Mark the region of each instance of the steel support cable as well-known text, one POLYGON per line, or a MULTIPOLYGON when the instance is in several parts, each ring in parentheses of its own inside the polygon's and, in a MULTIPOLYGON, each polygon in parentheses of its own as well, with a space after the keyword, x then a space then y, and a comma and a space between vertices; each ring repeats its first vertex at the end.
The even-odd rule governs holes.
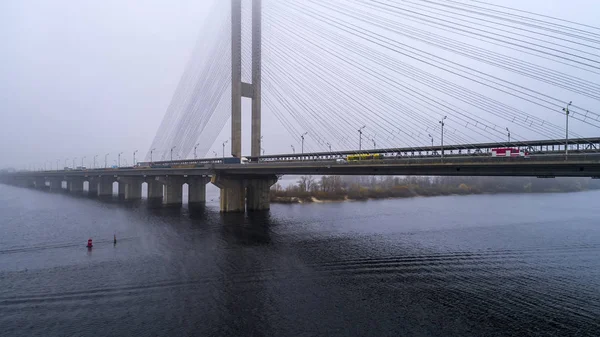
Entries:
MULTIPOLYGON (((476 36, 482 37, 494 41, 502 42, 506 44, 533 51, 560 59, 561 59, 582 65, 593 69, 583 68, 580 69, 591 71, 594 69, 598 70, 600 67, 596 64, 588 64, 582 61, 575 60, 564 56, 536 49, 528 45, 532 43, 526 42, 527 45, 522 45, 511 41, 516 40, 510 37, 508 41, 493 36, 498 34, 486 32, 493 35, 491 36, 475 32, 438 22, 436 21, 443 21, 445 20, 433 18, 435 20, 430 20, 419 17, 418 13, 414 15, 410 15, 399 13, 403 11, 407 11, 399 7, 386 4, 382 5, 396 9, 396 12, 388 8, 388 11, 401 15, 413 18, 417 18, 422 21, 427 22, 446 28, 476 36)), ((593 61, 592 63, 600 63, 599 61, 593 61)), ((563 53, 563 51, 557 51, 563 53)))
MULTIPOLYGON (((299 75, 304 79, 303 83, 312 83, 314 87, 317 87, 321 90, 317 91, 310 88, 312 87, 300 87, 299 90, 304 91, 309 98, 310 96, 317 106, 322 107, 323 114, 317 114, 320 116, 327 116, 330 122, 333 120, 333 124, 330 129, 330 131, 335 130, 335 123, 339 126, 344 124, 344 122, 348 125, 348 129, 351 132, 357 131, 352 127, 357 125, 351 125, 344 115, 338 120, 331 118, 327 111, 338 111, 343 110, 336 107, 330 107, 330 105, 339 102, 332 100, 328 100, 327 97, 320 97, 323 94, 332 92, 329 88, 326 92, 324 87, 317 85, 322 78, 320 75, 315 72, 307 69, 315 75, 315 78, 306 77, 306 72, 299 72, 299 75)), ((340 134, 337 138, 341 139, 345 138, 340 134)), ((292 56, 286 53, 286 58, 292 56)), ((281 67, 279 71, 285 71, 281 67)), ((296 80, 291 83, 298 83, 296 80)), ((335 95, 331 95, 328 97, 332 97, 335 95)), ((295 65, 301 64, 299 62, 295 65)), ((344 108, 341 105, 340 108, 344 108)))
MULTIPOLYGON (((461 18, 468 18, 514 29, 515 30, 522 31, 574 44, 593 49, 600 49, 598 46, 594 46, 573 40, 578 39, 597 44, 600 44, 600 40, 591 39, 571 34, 564 34, 567 32, 556 32, 546 27, 537 27, 540 31, 546 31, 555 32, 557 35, 549 34, 503 23, 489 20, 489 16, 485 14, 477 14, 483 16, 481 17, 466 15, 463 13, 458 13, 444 9, 437 8, 433 6, 428 6, 421 3, 415 3, 414 1, 404 0, 400 0, 404 3, 409 3, 416 6, 406 6, 409 8, 420 10, 427 13, 447 16, 452 19, 493 29, 497 29, 503 32, 534 39, 544 42, 548 42, 546 41, 521 34, 517 34, 513 31, 502 29, 484 24, 463 19, 461 18), (447 15, 449 14, 457 15, 461 17, 459 18, 447 15), (421 8, 428 8, 434 10, 432 11, 426 10, 421 8), (569 37, 568 39, 558 35, 564 35, 569 37)), ((535 28, 537 26, 521 22, 520 25, 535 28)), ((590 55, 596 55, 589 52, 580 50, 575 50, 590 55)), ((498 20, 503 21, 509 21, 504 18, 500 19, 495 18, 498 20)), ((418 2, 431 2, 421 0, 418 2)), ((440 6, 446 6, 442 5, 435 3, 440 6)), ((399 1, 392 1, 397 3, 399 1)), ((551 44, 558 45, 553 43, 551 44)))
MULTIPOLYGON (((323 64, 316 63, 312 63, 312 67, 305 67, 306 72, 300 72, 301 76, 305 76, 307 72, 314 74, 317 78, 309 78, 303 83, 317 83, 317 81, 323 80, 322 75, 315 72, 314 69, 318 67, 324 70, 328 69, 327 67, 323 68, 319 67, 323 64)), ((286 42, 280 45, 287 46, 291 53, 285 53, 280 59, 286 60, 290 60, 294 59, 294 57, 299 55, 298 50, 300 50, 299 46, 295 51, 295 54, 292 54, 294 51, 293 49, 289 49, 290 43, 286 42)), ((321 93, 324 93, 323 88, 319 86, 321 92, 314 91, 309 88, 301 88, 307 92, 308 92, 308 96, 313 98, 319 97, 321 93)), ((323 99, 319 102, 319 106, 328 106, 335 101, 323 99)), ((346 119, 342 118, 342 121, 347 123, 352 131, 355 131, 346 119)), ((301 65, 300 61, 294 63, 295 66, 301 65)), ((338 108, 330 108, 329 111, 336 111, 338 108)), ((327 82, 327 86, 331 86, 331 82, 327 82)), ((280 72, 285 72, 285 69, 280 69, 280 72)), ((332 97, 335 95, 331 95, 332 97)))
MULTIPOLYGON (((406 9, 405 7, 394 6, 377 0, 369 0, 369 1, 387 6, 411 13, 414 15, 421 16, 431 19, 452 24, 455 26, 464 28, 458 28, 450 26, 447 26, 459 30, 470 29, 474 31, 493 35, 513 41, 518 41, 516 42, 532 45, 527 48, 532 48, 531 46, 566 55, 581 60, 569 59, 571 62, 575 62, 593 68, 600 69, 600 61, 587 57, 582 56, 571 52, 558 49, 529 41, 516 38, 512 36, 505 35, 492 32, 482 29, 472 27, 451 21, 442 19, 415 11, 406 9), (593 63, 593 65, 585 63, 585 61, 593 63)), ((524 46, 514 42, 505 42, 509 43, 523 47, 524 46)), ((566 58, 563 56, 549 53, 555 57, 566 58)), ((513 35, 522 36, 521 34, 516 33, 512 33, 513 35)), ((553 43, 545 41, 548 44, 557 45, 553 43)), ((535 38, 528 37, 533 40, 540 40, 535 38)))
MULTIPOLYGON (((405 25, 394 22, 388 19, 378 18, 371 14, 362 13, 361 17, 370 17, 385 23, 396 27, 396 33, 461 55, 467 57, 498 67, 506 69, 522 75, 530 77, 545 83, 560 87, 591 98, 600 99, 600 86, 590 82, 571 77, 565 74, 548 69, 496 53, 461 42, 424 31, 405 25), (577 88, 579 86, 584 88, 577 88)), ((340 10, 350 10, 349 7, 340 10)))
MULTIPOLYGON (((312 66, 313 67, 304 67, 309 72, 315 74, 315 76, 325 82, 328 86, 333 88, 337 87, 336 85, 331 83, 330 81, 324 80, 324 78, 315 72, 312 68, 319 68, 325 71, 327 69, 332 66, 330 65, 327 66, 329 67, 321 68, 321 64, 310 61, 312 66)), ((293 55, 287 53, 281 58, 284 59, 293 58, 293 55)), ((312 92, 309 94, 313 97, 318 96, 318 93, 312 92)), ((389 129, 385 129, 389 134, 393 136, 393 132, 389 131, 389 129)), ((286 42, 281 44, 288 47, 289 43, 286 42)), ((397 125, 392 124, 393 128, 397 128, 397 125)), ((348 98, 353 98, 350 94, 348 98)), ((353 133, 356 130, 351 129, 353 133)), ((301 63, 297 62, 296 66, 301 63)), ((296 53, 297 55, 301 53, 296 53)), ((295 49, 299 50, 300 48, 295 49)), ((294 50, 289 49, 292 51, 294 50)), ((381 125, 378 126, 381 127, 381 125)), ((328 103, 323 103, 326 104, 328 103)), ((343 120, 346 121, 348 120, 343 120)))
POLYGON ((208 153, 213 146, 216 140, 216 138, 222 131, 227 122, 230 118, 231 110, 231 95, 225 95, 222 100, 217 109, 218 113, 213 116, 209 122, 209 127, 202 133, 197 141, 199 144, 200 149, 200 153, 202 157, 206 157, 208 153))
MULTIPOLYGON (((563 28, 582 32, 582 33, 594 35, 600 37, 600 34, 587 31, 568 26, 550 22, 542 20, 501 11, 487 8, 479 6, 473 5, 464 4, 459 2, 450 0, 445 0, 453 3, 461 4, 465 6, 478 8, 487 11, 499 13, 510 16, 527 19, 528 20, 538 22, 563 28)), ((507 9, 518 12, 535 15, 535 16, 547 18, 580 26, 600 31, 600 27, 593 26, 550 16, 523 10, 495 4, 487 3, 483 1, 473 0, 469 0, 469 1, 495 7, 507 9)))
MULTIPOLYGON (((542 99, 507 86, 490 80, 489 78, 483 78, 481 76, 466 72, 470 75, 481 79, 480 81, 448 69, 441 67, 430 61, 423 60, 423 58, 431 59, 438 56, 413 48, 413 51, 417 50, 418 52, 431 56, 429 57, 425 57, 420 55, 422 58, 418 58, 406 52, 400 51, 391 47, 387 44, 368 39, 359 34, 363 34, 366 31, 377 36, 378 35, 383 38, 376 37, 373 39, 380 41, 384 38, 394 43, 402 45, 403 44, 369 31, 364 29, 361 31, 360 29, 352 28, 342 23, 340 25, 348 29, 336 27, 344 31, 366 40, 372 43, 410 58, 434 67, 483 85, 519 98, 529 102, 546 108, 555 112, 563 106, 546 101, 542 99), (518 92, 549 104, 554 105, 554 108, 549 107, 542 104, 520 96, 502 89, 491 86, 487 81, 518 92)), ((496 77, 446 59, 437 57, 445 62, 465 68, 474 72, 482 73, 491 78, 508 83, 517 87, 523 87, 496 77)), ((596 127, 600 127, 588 122, 583 122, 596 127)), ((456 69, 456 67, 445 65, 452 69, 456 69)), ((323 16, 317 13, 316 16, 323 18, 323 16)), ((325 20, 333 21, 331 18, 325 20)), ((307 14, 308 16, 315 17, 315 16, 307 14)), ((557 99, 552 98, 550 99, 558 101, 557 99)), ((522 88, 526 90, 531 90, 526 88, 522 88)), ((366 35, 372 38, 372 36, 366 35)))
MULTIPOLYGON (((332 64, 325 64, 326 60, 322 59, 321 58, 320 62, 311 63, 311 67, 308 67, 306 70, 314 72, 312 69, 317 68, 321 68, 325 72, 329 72, 332 74, 344 74, 344 72, 332 64)), ((359 82, 354 79, 348 80, 348 76, 344 76, 345 81, 354 85, 359 82)), ((368 88, 366 91, 372 96, 377 96, 378 93, 374 90, 368 88)), ((295 46, 292 46, 292 43, 286 42, 281 44, 291 48, 290 50, 293 51, 295 46)), ((400 129, 397 124, 393 124, 388 120, 386 121, 395 129, 400 129)), ((397 138, 393 131, 389 133, 393 138, 397 138)), ((415 135, 408 135, 404 129, 401 129, 403 133, 406 133, 410 138, 415 135)), ((287 53, 286 58, 292 56, 287 53)), ((301 48, 297 48, 294 50, 298 50, 301 48)), ((318 73, 314 75, 319 76, 318 73)), ((384 111, 387 109, 380 109, 384 111)), ((380 94, 379 97, 383 97, 380 94)))
MULTIPOLYGON (((340 36, 336 36, 334 40, 330 40, 333 44, 340 43, 344 40, 344 37, 340 36)), ((373 56, 378 53, 375 51, 370 51, 370 54, 366 54, 369 55, 366 57, 373 57, 373 56)), ((513 120, 511 121, 514 122, 515 117, 516 116, 512 115, 508 117, 513 120)), ((482 96, 486 101, 491 99, 486 97, 482 96)), ((448 82, 451 86, 455 86, 454 84, 446 81, 447 84, 448 82)), ((383 64, 383 61, 379 62, 383 64)), ((322 31, 323 31, 322 27, 321 30, 322 31)), ((388 68, 392 69, 391 67, 388 68)), ((447 91, 444 92, 447 93, 447 91)), ((525 119, 525 117, 522 118, 525 119)))
MULTIPOLYGON (((367 72, 365 73, 369 76, 372 76, 374 74, 367 72)), ((408 99, 410 99, 409 97, 408 99)), ((475 124, 474 122, 473 124, 475 124)), ((359 67, 359 69, 360 69, 360 68, 359 67)), ((451 113, 451 115, 452 115, 452 114, 451 113)), ((397 126, 396 125, 396 127, 397 127, 397 126)))
MULTIPOLYGON (((471 5, 469 5, 455 1, 449 0, 445 0, 448 2, 463 5, 461 6, 476 8, 486 11, 499 13, 506 16, 518 17, 518 18, 545 24, 546 25, 560 27, 564 29, 575 31, 581 34, 588 35, 600 38, 600 34, 595 33, 551 22, 540 20, 530 17, 521 16, 510 13, 498 11, 482 7, 471 5)), ((470 12, 475 14, 489 17, 493 17, 500 20, 516 23, 550 31, 567 36, 583 39, 585 39, 585 37, 564 31, 538 25, 516 20, 480 12, 457 7, 452 7, 458 10, 470 12)), ((552 18, 558 20, 583 26, 594 29, 600 29, 596 27, 578 23, 559 18, 555 18, 531 12, 527 13, 532 14, 542 17, 552 18)), ((432 3, 439 6, 451 7, 450 5, 432 1, 422 0, 420 1, 432 3)), ((512 8, 515 11, 524 11, 512 8)), ((498 5, 488 4, 492 6, 496 6, 498 5)))
MULTIPOLYGON (((295 121, 303 130, 302 132, 307 131, 311 133, 318 134, 313 128, 303 117, 298 115, 295 108, 289 101, 286 96, 282 94, 279 90, 279 85, 273 85, 269 87, 271 87, 271 91, 276 99, 280 102, 282 107, 290 114, 295 121)), ((298 137, 303 133, 297 132, 293 138, 296 143, 298 137)))
MULTIPOLYGON (((431 98, 424 95, 417 91, 398 82, 398 80, 392 79, 386 76, 376 72, 370 69, 365 69, 364 67, 351 63, 346 59, 333 54, 332 56, 339 58, 341 62, 348 63, 363 71, 367 76, 372 76, 376 73, 381 78, 385 78, 389 84, 391 84, 398 88, 401 87, 409 91, 418 96, 422 96, 424 101, 432 101, 439 105, 443 107, 447 113, 452 114, 450 111, 455 111, 452 109, 459 109, 453 106, 449 106, 447 102, 443 101, 444 105, 436 100, 431 100, 431 98)), ((314 45, 317 48, 322 49, 323 52, 331 54, 329 50, 324 49, 320 46, 315 44, 310 40, 306 39, 302 36, 297 35, 299 39, 303 39, 307 42, 314 45)), ((477 120, 472 120, 472 124, 477 127, 477 123, 484 124, 477 120)), ((294 34, 294 31, 289 33, 294 34)), ((393 71, 395 69, 389 69, 393 71)), ((486 130, 487 128, 490 126, 486 126, 486 130)))
MULTIPOLYGON (((168 135, 165 140, 169 142, 173 142, 173 138, 177 131, 178 120, 180 120, 181 116, 185 114, 184 108, 180 107, 177 116, 169 116, 173 121, 171 124, 169 129, 162 131, 168 135)), ((210 60, 217 58, 218 57, 214 57, 207 59, 209 60, 203 69, 203 73, 210 74, 210 60)), ((185 97, 185 111, 189 108, 190 95, 186 93, 188 97, 185 97)), ((195 80, 194 89, 197 87, 198 82, 195 80)), ((214 56, 212 52, 208 55, 214 56)), ((191 77, 194 78, 196 77, 191 77)), ((156 144, 159 145, 161 144, 156 144)))

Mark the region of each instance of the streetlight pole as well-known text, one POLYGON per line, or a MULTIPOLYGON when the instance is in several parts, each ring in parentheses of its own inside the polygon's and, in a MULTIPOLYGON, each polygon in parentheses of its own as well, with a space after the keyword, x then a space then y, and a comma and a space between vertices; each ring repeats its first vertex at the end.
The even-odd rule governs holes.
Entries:
POLYGON ((228 140, 227 140, 223 142, 222 147, 223 151, 222 149, 222 156, 224 160, 225 156, 225 154, 224 156, 225 150, 225 146, 228 142, 228 140))
POLYGON ((81 166, 83 169, 84 165, 84 159, 87 157, 85 156, 81 158, 81 166))
POLYGON ((332 151, 331 144, 328 142, 325 144, 328 146, 330 154, 332 151))
POLYGON ((67 161, 70 159, 68 158, 66 158, 64 162, 64 166, 66 169, 67 165, 67 161))
POLYGON ((57 162, 57 171, 59 171, 59 167, 60 159, 58 159, 57 162))
POLYGON ((107 168, 107 158, 109 154, 108 152, 106 155, 105 153, 105 168, 107 168))
POLYGON ((137 165, 136 164, 136 154, 138 151, 139 150, 135 150, 133 153, 133 166, 137 165))
POLYGON ((565 149, 565 160, 567 160, 568 156, 568 145, 569 133, 568 129, 569 113, 570 113, 569 108, 572 104, 572 101, 570 101, 566 107, 567 108, 563 108, 564 113, 565 111, 566 119, 566 130, 565 149))
POLYGON ((438 122, 441 124, 441 156, 443 159, 444 155, 444 145, 443 141, 444 137, 444 128, 445 124, 444 120, 447 119, 447 116, 444 116, 442 120, 438 122))
POLYGON ((99 155, 95 155, 93 159, 93 168, 95 169, 97 165, 97 163, 96 159, 98 156, 99 155))
POLYGON ((511 139, 511 134, 509 129, 507 126, 506 130, 508 134, 508 142, 510 145, 511 139))
POLYGON ((197 143, 194 147, 194 159, 197 159, 197 151, 196 153, 197 148, 199 145, 199 143, 197 143))
POLYGON ((77 158, 76 156, 75 158, 73 158, 72 164, 73 162, 72 167, 74 170, 75 168, 75 162, 77 158))
POLYGON ((123 155, 123 152, 121 152, 118 154, 118 158, 117 167, 121 167, 120 164, 120 158, 122 153, 123 155))
POLYGON ((302 145, 301 150, 302 152, 300 153, 304 154, 304 143, 305 137, 308 133, 309 132, 305 132, 305 133, 301 135, 301 141, 302 145))
POLYGON ((373 148, 375 151, 377 147, 376 146, 376 142, 375 138, 372 139, 373 144, 373 148))
POLYGON ((155 152, 156 148, 154 148, 150 150, 150 163, 154 162, 153 161, 152 156, 153 156, 153 152, 154 150, 155 152))
POLYGON ((295 154, 295 148, 292 144, 291 147, 293 151, 293 154, 295 154))
POLYGON ((265 151, 264 148, 261 147, 262 155, 264 156, 265 155, 265 151))
POLYGON ((177 146, 173 146, 170 150, 170 160, 173 161, 173 151, 176 147, 177 146))
POLYGON ((362 147, 362 132, 363 134, 362 130, 367 127, 366 126, 365 124, 363 127, 362 125, 362 127, 358 129, 359 135, 359 151, 361 151, 362 147))

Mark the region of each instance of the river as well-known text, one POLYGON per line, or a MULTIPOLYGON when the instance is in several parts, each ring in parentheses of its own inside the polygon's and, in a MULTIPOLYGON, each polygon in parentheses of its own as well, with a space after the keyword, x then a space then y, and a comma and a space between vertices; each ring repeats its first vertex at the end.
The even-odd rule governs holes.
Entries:
POLYGON ((295 205, 273 205, 270 213, 249 215, 221 215, 213 192, 205 209, 150 209, 144 202, 131 204, 98 200, 0 185, 0 336, 445 336, 600 336, 600 192, 528 195, 480 195, 295 205), (90 252, 84 247, 90 236, 95 244, 90 252))

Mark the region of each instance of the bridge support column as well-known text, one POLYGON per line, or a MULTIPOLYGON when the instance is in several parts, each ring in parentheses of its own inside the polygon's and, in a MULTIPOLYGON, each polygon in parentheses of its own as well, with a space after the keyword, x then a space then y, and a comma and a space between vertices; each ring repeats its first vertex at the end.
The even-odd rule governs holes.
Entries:
POLYGON ((160 181, 154 180, 149 180, 147 181, 148 187, 148 200, 154 202, 158 202, 158 201, 162 202, 163 192, 163 185, 160 181))
POLYGON ((273 175, 246 177, 238 177, 215 175, 212 179, 213 184, 220 188, 220 202, 221 212, 244 212, 245 210, 252 211, 266 210, 270 209, 270 204, 269 191, 271 186, 277 181, 277 177, 273 175))
POLYGON ((188 180, 188 205, 191 207, 195 206, 204 205, 206 201, 206 184, 210 182, 210 177, 189 177, 188 180))
POLYGON ((113 193, 113 183, 114 179, 111 177, 100 177, 100 178, 96 180, 97 186, 97 196, 100 197, 112 197, 113 193))
POLYGON ((50 180, 50 190, 53 191, 62 191, 62 179, 58 178, 55 178, 50 180))
POLYGON ((183 184, 185 181, 183 177, 165 177, 161 179, 164 185, 163 194, 163 205, 177 207, 182 205, 183 184))
POLYGON ((137 200, 141 199, 142 195, 142 188, 143 178, 123 178, 119 180, 119 196, 127 200, 137 200))
POLYGON ((88 196, 98 196, 98 179, 95 179, 92 178, 88 179, 88 196))
POLYGON ((272 176, 262 177, 257 179, 253 179, 247 180, 246 185, 246 208, 248 212, 257 211, 270 210, 270 190, 271 186, 275 184, 278 180, 277 176, 272 176))
POLYGON ((41 177, 37 177, 39 178, 35 178, 34 183, 35 187, 38 189, 44 189, 46 187, 45 182, 46 184, 45 178, 41 177))
POLYGON ((71 178, 67 180, 67 188, 70 193, 82 193, 83 191, 83 182, 84 180, 80 178, 71 178))

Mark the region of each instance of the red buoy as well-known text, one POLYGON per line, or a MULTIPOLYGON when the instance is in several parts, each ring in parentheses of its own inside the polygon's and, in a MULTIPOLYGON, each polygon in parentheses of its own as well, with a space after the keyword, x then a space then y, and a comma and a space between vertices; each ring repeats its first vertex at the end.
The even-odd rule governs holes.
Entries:
POLYGON ((94 247, 93 246, 92 243, 92 239, 90 239, 92 238, 88 239, 87 247, 90 248, 94 247))

